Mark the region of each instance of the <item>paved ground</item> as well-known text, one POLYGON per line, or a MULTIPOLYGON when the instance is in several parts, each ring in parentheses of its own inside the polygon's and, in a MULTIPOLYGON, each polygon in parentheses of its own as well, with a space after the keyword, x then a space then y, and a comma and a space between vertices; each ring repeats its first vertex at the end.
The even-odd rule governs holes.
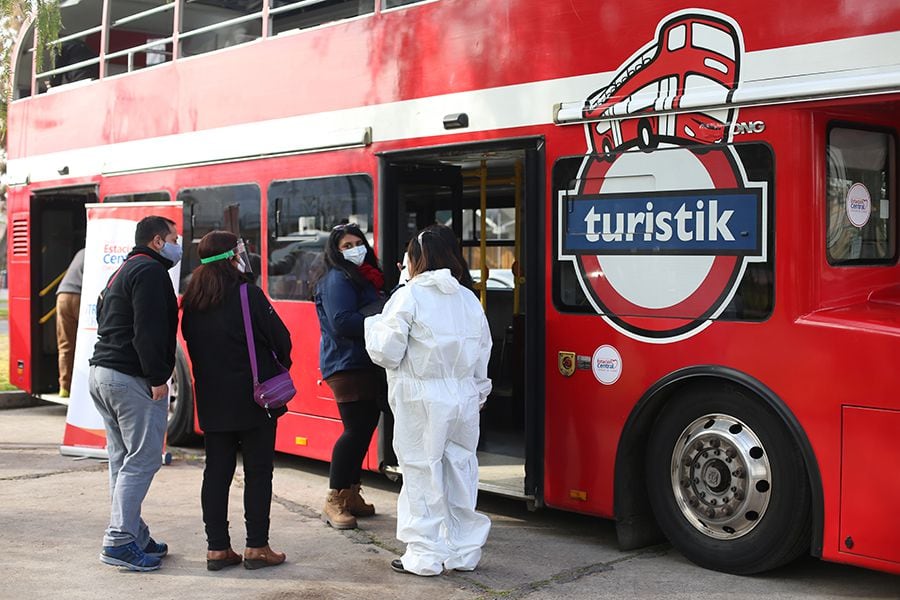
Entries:
MULTIPOLYGON (((548 510, 530 514, 521 503, 483 496, 479 507, 490 515, 494 524, 481 567, 475 573, 454 573, 428 579, 393 573, 387 563, 402 552, 394 535, 397 486, 374 473, 364 480, 366 495, 375 503, 380 515, 362 522, 364 529, 338 533, 318 520, 328 475, 326 464, 284 456, 278 459, 272 520, 272 545, 288 553, 287 565, 253 572, 239 567, 212 574, 205 570, 205 548, 199 503, 202 458, 200 450, 177 451, 173 465, 160 469, 143 509, 155 536, 169 543, 172 551, 160 571, 143 574, 125 572, 99 563, 97 554, 108 511, 106 464, 92 460, 76 460, 58 455, 66 407, 47 405, 0 411, 0 543, 5 550, 0 561, 0 598, 184 598, 198 600, 227 597, 284 600, 295 598, 386 598, 421 599, 520 598, 547 600, 558 598, 683 598, 688 599, 900 598, 900 577, 807 559, 761 577, 735 577, 696 568, 666 545, 628 553, 618 552, 611 522, 548 510)), ((236 482, 231 499, 232 534, 236 550, 242 550, 241 483, 236 482)))

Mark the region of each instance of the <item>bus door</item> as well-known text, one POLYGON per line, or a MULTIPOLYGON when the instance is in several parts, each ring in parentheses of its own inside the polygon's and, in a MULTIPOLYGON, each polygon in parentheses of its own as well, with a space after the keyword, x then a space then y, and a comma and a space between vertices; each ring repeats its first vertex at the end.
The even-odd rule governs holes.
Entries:
MULTIPOLYGON (((526 286, 525 263, 534 249, 524 242, 538 237, 526 235, 525 223, 538 223, 538 144, 531 142, 505 147, 456 147, 384 156, 380 209, 381 220, 380 247, 387 280, 394 283, 399 275, 396 266, 408 241, 424 227, 438 222, 455 230, 491 328, 493 348, 488 372, 494 389, 481 415, 481 434, 478 448, 480 489, 534 501, 540 479, 539 432, 542 427, 535 382, 528 381, 541 370, 530 364, 541 353, 525 351, 538 345, 529 339, 526 317, 531 300, 527 291, 539 292, 540 286, 526 286)), ((537 271, 537 260, 531 260, 537 271)))
POLYGON ((97 187, 60 188, 38 191, 32 194, 30 208, 32 233, 31 238, 30 309, 32 369, 30 391, 36 395, 57 394, 59 390, 58 354, 57 347, 55 310, 57 289, 75 253, 85 246, 86 232, 86 217, 85 204, 98 202, 97 187))

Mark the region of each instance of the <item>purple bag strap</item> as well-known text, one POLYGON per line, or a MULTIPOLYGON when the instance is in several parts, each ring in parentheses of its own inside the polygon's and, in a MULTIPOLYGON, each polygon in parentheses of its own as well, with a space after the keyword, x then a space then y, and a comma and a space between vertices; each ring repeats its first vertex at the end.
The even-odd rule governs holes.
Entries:
POLYGON ((259 385, 258 377, 257 362, 254 339, 252 329, 252 324, 249 312, 249 305, 247 288, 247 284, 245 283, 240 285, 240 292, 245 332, 253 377, 254 385, 259 385))

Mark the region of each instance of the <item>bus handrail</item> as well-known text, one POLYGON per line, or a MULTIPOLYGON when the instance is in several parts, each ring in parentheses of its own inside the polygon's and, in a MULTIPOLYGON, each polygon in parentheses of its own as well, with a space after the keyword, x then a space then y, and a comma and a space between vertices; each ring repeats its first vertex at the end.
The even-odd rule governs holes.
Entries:
POLYGON ((67 273, 68 269, 65 269, 53 280, 44 288, 39 292, 39 297, 43 297, 55 288, 61 281, 67 273))
MULTIPOLYGON (((805 76, 801 79, 789 76, 780 78, 741 82, 742 88, 728 103, 728 107, 736 109, 748 107, 797 102, 807 102, 847 97, 851 94, 855 97, 900 92, 900 71, 894 65, 862 70, 848 69, 830 76, 831 88, 823 89, 822 82, 814 77, 805 76)), ((555 103, 553 110, 553 123, 562 126, 609 121, 617 121, 634 118, 634 114, 583 118, 584 101, 555 103)), ((723 108, 721 100, 710 102, 708 98, 702 98, 705 94, 694 93, 683 97, 679 108, 641 111, 641 116, 650 116, 680 114, 723 108)))
POLYGON ((35 78, 40 79, 47 78, 55 75, 64 73, 95 64, 99 64, 101 58, 97 57, 88 60, 82 61, 54 69, 49 71, 45 71, 37 74, 35 78))
POLYGON ((121 18, 111 24, 109 28, 112 28, 135 21, 147 16, 170 10, 174 10, 175 4, 173 1, 165 4, 121 18))
POLYGON ((276 15, 296 9, 314 5, 327 1, 328 0, 300 0, 296 2, 278 7, 269 8, 269 15, 276 15))
MULTIPOLYGON (((106 55, 107 59, 117 58, 121 56, 130 55, 143 50, 147 50, 153 48, 169 43, 173 41, 172 37, 156 39, 150 42, 136 46, 117 51, 106 55)), ((159 51, 153 53, 170 55, 170 52, 159 51)))
MULTIPOLYGON (((101 24, 94 27, 77 32, 57 39, 48 43, 49 46, 59 45, 71 40, 83 38, 91 34, 101 32, 103 28, 101 24)), ((33 48, 28 51, 33 52, 33 48)))
POLYGON ((262 12, 259 11, 254 13, 238 17, 184 32, 179 33, 180 39, 184 39, 219 29, 229 26, 262 18, 262 12))

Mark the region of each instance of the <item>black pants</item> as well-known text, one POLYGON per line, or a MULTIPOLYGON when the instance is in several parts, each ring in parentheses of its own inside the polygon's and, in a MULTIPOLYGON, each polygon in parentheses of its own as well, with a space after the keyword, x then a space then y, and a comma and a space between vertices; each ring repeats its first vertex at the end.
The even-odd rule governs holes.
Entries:
POLYGON ((362 463, 375 430, 380 416, 380 409, 374 401, 368 400, 337 403, 344 428, 343 432, 334 445, 330 470, 330 489, 347 489, 352 485, 360 482, 362 463))
POLYGON ((246 546, 254 548, 263 547, 268 544, 269 533, 276 420, 272 419, 270 423, 258 428, 232 432, 206 432, 204 436, 206 455, 206 462, 201 493, 201 503, 209 550, 225 550, 231 547, 229 531, 228 514, 229 489, 235 472, 237 451, 241 450, 244 472, 244 513, 246 529, 246 546))

